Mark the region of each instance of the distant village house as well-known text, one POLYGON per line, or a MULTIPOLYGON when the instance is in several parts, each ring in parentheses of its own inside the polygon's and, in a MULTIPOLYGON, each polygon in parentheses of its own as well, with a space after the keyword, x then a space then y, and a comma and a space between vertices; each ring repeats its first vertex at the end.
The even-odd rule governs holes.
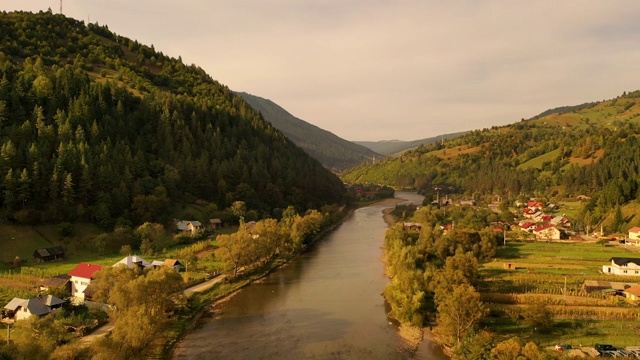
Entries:
POLYGON ((184 221, 180 221, 176 224, 178 231, 183 232, 190 232, 192 236, 196 234, 202 227, 202 224, 198 221, 192 221, 182 220, 184 221))
POLYGON ((422 227, 423 226, 419 223, 413 222, 404 222, 403 225, 404 229, 408 231, 417 231, 417 232, 421 231, 422 227))
POLYGON ((146 267, 152 266, 150 262, 136 255, 129 255, 116 263, 112 266, 125 266, 129 268, 134 268, 143 269, 146 267))
POLYGON ((212 229, 217 229, 221 228, 222 224, 222 223, 221 219, 216 218, 214 219, 209 219, 210 227, 212 229))

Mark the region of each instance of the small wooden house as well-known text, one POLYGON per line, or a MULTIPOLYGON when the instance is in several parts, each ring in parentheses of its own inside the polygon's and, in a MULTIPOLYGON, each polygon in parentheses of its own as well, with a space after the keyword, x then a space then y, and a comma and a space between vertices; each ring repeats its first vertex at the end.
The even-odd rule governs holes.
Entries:
POLYGON ((54 246, 54 247, 38 249, 34 251, 33 256, 37 262, 46 262, 59 260, 63 260, 65 256, 65 250, 60 246, 54 246))

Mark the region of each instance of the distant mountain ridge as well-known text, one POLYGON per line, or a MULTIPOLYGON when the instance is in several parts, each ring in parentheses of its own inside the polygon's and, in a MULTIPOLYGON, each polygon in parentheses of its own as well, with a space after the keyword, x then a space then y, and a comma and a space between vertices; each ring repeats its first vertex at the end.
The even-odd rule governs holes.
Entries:
POLYGON ((469 133, 467 132, 458 132, 454 133, 446 134, 434 137, 410 141, 394 140, 372 141, 354 141, 354 143, 364 146, 380 154, 391 156, 397 155, 407 150, 413 149, 421 145, 429 145, 434 144, 440 141, 451 139, 469 133))
POLYGON ((270 100, 243 92, 235 92, 240 96, 252 107, 261 113, 266 120, 293 142, 326 167, 338 171, 349 169, 375 158, 382 158, 383 156, 367 147, 345 140, 330 132, 297 118, 280 106, 270 100))

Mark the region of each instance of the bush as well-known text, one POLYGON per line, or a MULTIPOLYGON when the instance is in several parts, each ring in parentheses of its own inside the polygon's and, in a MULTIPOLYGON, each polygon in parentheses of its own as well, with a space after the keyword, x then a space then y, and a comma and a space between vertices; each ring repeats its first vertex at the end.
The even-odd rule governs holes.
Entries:
POLYGON ((69 237, 73 235, 74 229, 72 224, 68 222, 63 222, 58 225, 58 233, 63 237, 69 237))

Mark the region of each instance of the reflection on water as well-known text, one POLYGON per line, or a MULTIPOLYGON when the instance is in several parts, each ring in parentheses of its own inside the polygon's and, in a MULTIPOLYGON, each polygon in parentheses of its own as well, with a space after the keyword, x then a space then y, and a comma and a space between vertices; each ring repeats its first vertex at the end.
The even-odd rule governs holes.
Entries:
MULTIPOLYGON (((385 206, 376 205, 356 210, 350 219, 284 268, 268 276, 262 283, 248 286, 219 308, 221 312, 188 335, 175 351, 174 358, 179 359, 406 359, 412 356, 403 344, 395 328, 387 318, 384 299, 381 294, 388 280, 384 276, 384 268, 381 260, 385 226, 381 213, 385 206)), ((424 359, 444 359, 428 348, 422 347, 416 357, 424 359)), ((398 193, 397 197, 420 203, 422 198, 411 193, 398 193)))

